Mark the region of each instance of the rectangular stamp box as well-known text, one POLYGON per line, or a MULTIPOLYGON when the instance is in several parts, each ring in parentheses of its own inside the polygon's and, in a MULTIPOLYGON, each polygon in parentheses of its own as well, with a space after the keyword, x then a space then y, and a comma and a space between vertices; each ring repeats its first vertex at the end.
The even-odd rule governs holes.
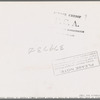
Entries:
POLYGON ((54 28, 56 33, 65 34, 65 35, 74 36, 81 35, 85 33, 85 29, 86 25, 87 14, 73 14, 69 13, 59 12, 58 11, 56 12, 55 10, 54 14, 53 18, 54 16, 54 28))
POLYGON ((82 54, 69 57, 58 59, 53 62, 53 66, 54 74, 57 75, 69 73, 73 72, 87 69, 95 67, 100 66, 99 57, 98 56, 98 52, 97 51, 94 51, 90 52, 82 54))

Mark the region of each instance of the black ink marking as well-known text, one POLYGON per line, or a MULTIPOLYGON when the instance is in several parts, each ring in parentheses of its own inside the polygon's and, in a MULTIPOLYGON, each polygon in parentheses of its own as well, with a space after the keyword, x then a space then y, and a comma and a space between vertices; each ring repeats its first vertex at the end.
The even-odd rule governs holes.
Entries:
POLYGON ((72 26, 79 27, 79 24, 78 26, 76 21, 75 20, 72 26))
POLYGON ((78 30, 68 29, 67 31, 77 32, 84 33, 84 31, 78 30))
POLYGON ((81 16, 79 15, 70 14, 67 16, 77 18, 81 18, 81 16))

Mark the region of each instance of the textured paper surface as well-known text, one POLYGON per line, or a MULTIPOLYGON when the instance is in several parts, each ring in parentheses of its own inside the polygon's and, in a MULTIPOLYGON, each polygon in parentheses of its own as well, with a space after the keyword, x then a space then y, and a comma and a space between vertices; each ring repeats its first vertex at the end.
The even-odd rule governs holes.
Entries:
POLYGON ((74 98, 75 97, 100 97, 100 61, 99 63, 100 55, 100 2, 75 2, 70 2, 0 2, 0 97, 70 97, 74 98))

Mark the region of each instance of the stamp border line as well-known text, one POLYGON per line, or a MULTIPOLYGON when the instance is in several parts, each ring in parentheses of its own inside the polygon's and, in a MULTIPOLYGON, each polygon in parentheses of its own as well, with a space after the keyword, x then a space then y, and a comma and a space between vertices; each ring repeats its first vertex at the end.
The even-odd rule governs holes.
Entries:
MULTIPOLYGON (((67 59, 67 58, 75 57, 75 56, 81 56, 81 55, 87 54, 92 52, 96 52, 98 57, 98 52, 97 51, 91 51, 91 52, 83 53, 83 54, 78 54, 73 56, 65 57, 64 58, 56 59, 56 62, 57 60, 67 59)), ((98 58, 99 58, 99 57, 98 58)))

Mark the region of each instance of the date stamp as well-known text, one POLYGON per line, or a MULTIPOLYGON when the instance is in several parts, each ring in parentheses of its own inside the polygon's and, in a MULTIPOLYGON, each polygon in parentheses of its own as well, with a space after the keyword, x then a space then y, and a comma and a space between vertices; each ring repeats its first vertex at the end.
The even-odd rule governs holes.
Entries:
POLYGON ((69 73, 73 72, 87 69, 95 67, 100 66, 99 57, 98 56, 98 52, 97 51, 94 51, 90 52, 74 56, 63 58, 61 59, 57 59, 57 60, 53 62, 53 66, 54 74, 57 75, 69 73))

